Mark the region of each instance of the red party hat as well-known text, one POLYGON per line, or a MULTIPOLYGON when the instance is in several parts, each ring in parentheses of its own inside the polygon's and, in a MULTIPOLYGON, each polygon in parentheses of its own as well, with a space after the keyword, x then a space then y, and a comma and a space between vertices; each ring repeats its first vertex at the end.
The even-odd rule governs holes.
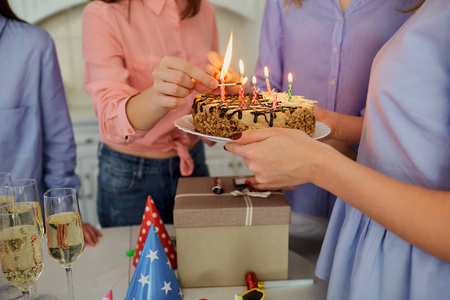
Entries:
POLYGON ((102 300, 113 300, 113 298, 112 291, 109 291, 102 300))
POLYGON ((135 249, 135 253, 133 259, 133 265, 136 267, 138 261, 140 256, 146 239, 151 225, 153 224, 167 256, 173 269, 177 268, 177 256, 172 242, 167 232, 162 220, 151 196, 148 197, 143 217, 137 242, 135 249))

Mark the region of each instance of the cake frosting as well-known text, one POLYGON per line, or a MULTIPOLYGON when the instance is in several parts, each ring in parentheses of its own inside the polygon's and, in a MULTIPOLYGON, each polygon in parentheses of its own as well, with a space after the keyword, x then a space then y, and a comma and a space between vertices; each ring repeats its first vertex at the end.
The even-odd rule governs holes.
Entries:
POLYGON ((225 100, 222 102, 220 95, 199 94, 195 97, 192 108, 193 124, 196 131, 208 135, 222 137, 228 137, 235 133, 242 132, 249 129, 268 128, 273 127, 297 129, 305 131, 308 135, 313 136, 315 129, 315 117, 313 112, 313 108, 315 101, 309 100, 301 96, 292 96, 290 100, 287 93, 277 93, 277 104, 275 110, 273 106, 273 97, 266 92, 256 94, 258 95, 256 103, 253 103, 253 94, 245 94, 245 107, 241 108, 241 102, 238 94, 226 95, 225 100))

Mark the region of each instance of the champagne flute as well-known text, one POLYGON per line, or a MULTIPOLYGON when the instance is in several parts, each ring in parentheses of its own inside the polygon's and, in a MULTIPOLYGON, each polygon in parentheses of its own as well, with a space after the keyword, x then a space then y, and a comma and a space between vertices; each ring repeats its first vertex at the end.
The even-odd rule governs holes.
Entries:
MULTIPOLYGON (((14 286, 6 281, 7 280, 0 276, 0 299, 10 300, 15 299, 22 297, 22 293, 14 286)), ((0 172, 0 206, 8 204, 15 202, 11 198, 6 195, 6 184, 9 184, 11 181, 11 176, 9 172, 0 172)))
POLYGON ((33 206, 39 231, 40 231, 40 238, 42 239, 44 235, 44 228, 42 214, 36 181, 33 179, 21 179, 17 180, 14 180, 6 184, 6 192, 7 196, 14 202, 19 203, 29 203, 33 206))
POLYGON ((69 188, 60 188, 47 191, 44 195, 45 214, 46 218, 47 240, 48 249, 50 256, 62 265, 65 269, 68 283, 69 299, 74 300, 72 273, 72 266, 82 253, 85 246, 81 220, 75 189, 69 188))
POLYGON ((3 275, 6 280, 21 290, 26 300, 31 300, 31 289, 43 270, 43 257, 39 231, 37 225, 33 206, 28 203, 15 203, 5 205, 0 208, 0 258, 3 275))

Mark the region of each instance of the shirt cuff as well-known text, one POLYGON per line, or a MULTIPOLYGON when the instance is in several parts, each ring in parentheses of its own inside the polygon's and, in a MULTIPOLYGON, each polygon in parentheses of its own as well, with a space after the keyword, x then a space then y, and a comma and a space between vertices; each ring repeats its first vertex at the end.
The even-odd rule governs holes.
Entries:
POLYGON ((129 121, 126 112, 126 106, 129 100, 133 97, 140 94, 142 92, 137 92, 127 97, 129 98, 124 101, 123 101, 119 104, 118 111, 118 116, 119 124, 121 124, 122 131, 122 135, 125 140, 126 144, 132 141, 140 138, 144 136, 148 131, 149 130, 139 130, 134 128, 129 121))

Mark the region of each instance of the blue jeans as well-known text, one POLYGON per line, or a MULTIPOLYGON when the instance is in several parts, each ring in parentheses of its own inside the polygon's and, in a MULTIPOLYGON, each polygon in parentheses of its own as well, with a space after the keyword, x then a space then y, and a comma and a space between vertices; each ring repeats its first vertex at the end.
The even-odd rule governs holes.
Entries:
MULTIPOLYGON (((179 168, 180 161, 179 157, 164 159, 153 159, 140 157, 122 153, 110 149, 107 145, 100 143, 99 148, 99 166, 97 207, 99 219, 102 227, 120 226, 141 224, 148 195, 152 197, 164 224, 173 224, 173 217, 174 199, 176 192, 178 180, 181 176, 179 168)), ((200 141, 189 151, 194 161, 194 173, 190 176, 209 176, 209 172, 205 161, 204 144, 200 141)))

